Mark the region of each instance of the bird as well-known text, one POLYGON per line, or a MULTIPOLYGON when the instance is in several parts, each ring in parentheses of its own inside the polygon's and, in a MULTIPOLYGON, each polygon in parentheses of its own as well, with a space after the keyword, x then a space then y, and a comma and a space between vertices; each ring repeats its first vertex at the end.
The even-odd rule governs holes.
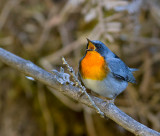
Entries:
POLYGON ((89 89, 95 93, 110 100, 114 100, 119 94, 125 90, 128 85, 129 81, 131 83, 136 83, 136 80, 133 75, 133 72, 139 70, 134 68, 130 68, 115 54, 103 43, 101 41, 95 40, 90 40, 87 38, 88 43, 85 51, 85 55, 80 59, 79 64, 78 70, 78 74, 85 87, 89 89))

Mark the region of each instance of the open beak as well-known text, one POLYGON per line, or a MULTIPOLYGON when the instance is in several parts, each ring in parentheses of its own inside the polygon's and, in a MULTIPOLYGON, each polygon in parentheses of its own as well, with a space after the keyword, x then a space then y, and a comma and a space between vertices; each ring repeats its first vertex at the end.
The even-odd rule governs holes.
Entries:
POLYGON ((91 40, 90 40, 87 38, 86 38, 89 44, 90 41, 92 44, 91 40))
POLYGON ((88 45, 86 51, 94 51, 96 48, 94 44, 93 45, 92 41, 87 38, 86 38, 88 42, 88 45))

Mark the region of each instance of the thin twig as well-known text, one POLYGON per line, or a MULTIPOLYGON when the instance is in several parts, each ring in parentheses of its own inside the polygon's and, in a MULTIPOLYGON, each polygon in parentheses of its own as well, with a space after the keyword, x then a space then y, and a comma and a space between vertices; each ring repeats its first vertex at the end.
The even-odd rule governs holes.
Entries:
POLYGON ((74 69, 71 67, 69 65, 65 59, 66 58, 62 57, 63 64, 65 64, 66 65, 68 69, 71 74, 72 75, 77 87, 81 88, 82 89, 82 93, 86 93, 85 94, 88 98, 97 112, 98 113, 99 113, 101 117, 105 117, 103 112, 97 107, 95 103, 91 98, 86 91, 86 88, 83 86, 82 85, 75 73, 74 69))

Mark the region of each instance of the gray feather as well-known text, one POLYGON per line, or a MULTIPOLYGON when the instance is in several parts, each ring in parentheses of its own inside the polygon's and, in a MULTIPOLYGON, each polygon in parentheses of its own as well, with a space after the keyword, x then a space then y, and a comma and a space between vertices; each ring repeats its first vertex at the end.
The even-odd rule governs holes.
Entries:
POLYGON ((139 69, 134 68, 130 68, 128 69, 132 72, 138 71, 139 69))
POLYGON ((127 66, 123 61, 118 58, 106 58, 107 63, 108 61, 108 66, 110 70, 114 77, 120 80, 122 80, 133 83, 136 83, 136 81, 132 73, 132 72, 136 70, 134 69, 132 69, 127 66))

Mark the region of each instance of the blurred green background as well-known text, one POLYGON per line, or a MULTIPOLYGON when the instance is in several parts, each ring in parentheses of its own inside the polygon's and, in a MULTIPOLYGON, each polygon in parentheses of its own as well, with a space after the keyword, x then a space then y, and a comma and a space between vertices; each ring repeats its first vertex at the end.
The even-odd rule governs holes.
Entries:
MULTIPOLYGON (((130 67, 137 68, 140 70, 134 74, 138 83, 134 85, 130 84, 124 92, 118 96, 115 102, 118 107, 133 118, 153 129, 160 131, 160 1, 156 0, 67 0, 0 0, 0 46, 5 49, 23 58, 31 61, 50 72, 53 68, 59 70, 62 65, 61 57, 64 56, 70 65, 77 71, 79 60, 84 54, 86 43, 86 37, 92 40, 99 40, 103 42, 126 63, 130 67)), ((0 135, 3 136, 89 136, 128 136, 133 135, 125 130, 110 119, 106 120, 103 119, 89 108, 76 102, 60 93, 37 82, 28 80, 25 75, 14 69, 0 62, 0 135)))

